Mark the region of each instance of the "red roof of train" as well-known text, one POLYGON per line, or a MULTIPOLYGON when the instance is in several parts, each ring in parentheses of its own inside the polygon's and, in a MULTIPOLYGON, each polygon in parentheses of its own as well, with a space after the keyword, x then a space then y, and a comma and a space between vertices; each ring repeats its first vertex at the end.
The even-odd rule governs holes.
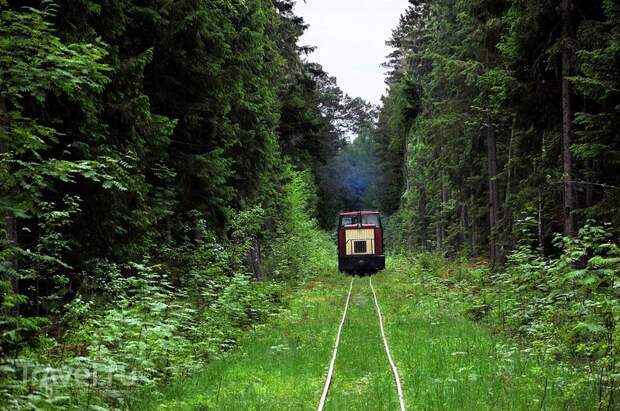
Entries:
POLYGON ((359 214, 366 215, 370 215, 379 214, 381 213, 377 211, 361 210, 363 211, 358 211, 342 212, 338 214, 341 216, 357 215, 359 214))

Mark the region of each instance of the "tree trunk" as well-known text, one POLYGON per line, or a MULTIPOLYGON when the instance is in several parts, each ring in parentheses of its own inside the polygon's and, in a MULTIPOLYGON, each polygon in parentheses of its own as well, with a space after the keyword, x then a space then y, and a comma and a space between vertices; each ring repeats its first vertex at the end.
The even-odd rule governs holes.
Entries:
POLYGON ((405 186, 404 188, 406 193, 410 191, 410 180, 408 164, 409 151, 408 146, 407 138, 405 138, 405 142, 403 150, 403 174, 405 186))
POLYGON ((426 209, 427 201, 426 190, 422 184, 419 189, 420 197, 418 205, 418 211, 420 218, 421 223, 418 228, 418 235, 421 247, 425 250, 430 251, 429 244, 433 244, 430 239, 430 234, 428 230, 428 221, 426 209))
POLYGON ((167 216, 166 219, 165 226, 166 224, 166 239, 168 243, 168 244, 172 244, 172 220, 171 216, 167 216))
POLYGON ((504 218, 509 215, 505 212, 510 208, 509 202, 510 203, 511 188, 512 178, 512 152, 516 123, 516 115, 513 121, 509 143, 508 152, 507 172, 506 185, 505 199, 504 206, 505 214, 504 218))
POLYGON ((594 174, 594 163, 592 159, 588 159, 586 162, 586 166, 588 170, 588 180, 585 188, 586 192, 586 208, 591 208, 594 204, 593 187, 594 179, 595 181, 594 174))
POLYGON ((253 240, 253 241, 251 246, 246 257, 247 264, 254 278, 258 280, 262 278, 261 257, 260 243, 257 239, 253 240))
POLYGON ((571 64, 571 53, 572 45, 571 32, 570 11, 572 4, 570 0, 562 0, 561 10, 562 30, 562 120, 563 129, 562 140, 563 175, 564 179, 564 205, 563 209, 564 223, 564 234, 568 236, 575 236, 575 230, 574 217, 572 213, 574 208, 574 192, 572 178, 572 155, 570 149, 572 142, 572 119, 571 96, 571 86, 569 80, 571 64))
POLYGON ((477 250, 477 233, 476 226, 477 220, 475 212, 476 208, 475 198, 473 189, 470 194, 469 208, 472 212, 469 223, 470 230, 470 234, 471 248, 472 255, 478 255, 477 250))
POLYGON ((543 203, 542 190, 539 189, 538 196, 538 209, 537 228, 537 232, 539 245, 542 250, 543 246, 543 203))
POLYGON ((443 170, 441 173, 441 193, 439 219, 437 230, 438 249, 444 249, 445 239, 446 235, 445 234, 446 229, 444 215, 444 206, 448 200, 448 193, 445 182, 445 173, 443 170))
MULTIPOLYGON (((503 226, 508 234, 508 238, 510 241, 510 247, 515 246, 512 242, 513 236, 511 235, 512 231, 512 208, 511 199, 512 177, 512 162, 513 158, 512 154, 513 150, 515 132, 517 121, 517 116, 515 115, 513 119, 508 150, 507 174, 506 183, 505 198, 503 208, 502 226, 503 226)), ((505 255, 505 250, 502 248, 502 254, 505 255)))
POLYGON ((489 182, 489 216, 490 234, 489 238, 490 250, 490 257, 493 261, 499 258, 496 237, 499 218, 499 206, 497 183, 497 165, 496 142, 495 130, 489 117, 487 127, 487 151, 489 182))
POLYGON ((193 220, 192 237, 195 243, 201 243, 203 239, 203 236, 201 224, 199 216, 195 215, 193 218, 193 220))
POLYGON ((467 215, 467 205, 464 201, 461 206, 460 215, 460 228, 459 245, 458 243, 459 249, 465 247, 467 242, 467 237, 466 235, 468 222, 467 215))
MULTIPOLYGON (((6 104, 3 97, 0 94, 0 156, 9 152, 8 137, 8 116, 6 104)), ((4 263, 6 267, 5 273, 0 278, 10 282, 14 293, 19 294, 19 286, 16 274, 18 267, 18 260, 14 255, 10 255, 4 263)), ((9 213, 4 216, 4 228, 7 246, 10 247, 18 245, 18 230, 16 218, 9 213)))

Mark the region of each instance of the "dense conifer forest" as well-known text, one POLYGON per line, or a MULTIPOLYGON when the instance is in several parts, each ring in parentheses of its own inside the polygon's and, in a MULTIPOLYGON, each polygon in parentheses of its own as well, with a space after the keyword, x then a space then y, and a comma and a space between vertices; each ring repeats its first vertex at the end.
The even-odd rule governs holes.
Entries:
POLYGON ((466 306, 463 314, 502 335, 544 351, 544 360, 584 370, 584 381, 597 380, 599 409, 618 409, 620 380, 620 55, 620 3, 615 0, 410 0, 388 41, 393 51, 385 60, 387 89, 379 107, 343 92, 329 72, 310 60, 314 46, 299 42, 307 24, 294 11, 295 0, 62 0, 0 1, 0 409, 127 409, 132 392, 194 374, 235 346, 243 333, 281 313, 291 292, 316 276, 332 274, 335 258, 333 231, 339 210, 375 208, 385 215, 388 252, 414 258, 416 267, 439 278, 439 286, 458 291, 466 306))
POLYGON ((620 7, 616 1, 540 1, 522 2, 500 1, 413 1, 396 28, 390 41, 395 48, 386 63, 389 74, 389 93, 384 102, 378 125, 375 152, 382 164, 383 176, 398 175, 399 166, 406 169, 393 194, 381 197, 386 211, 401 208, 396 218, 404 228, 393 232, 408 247, 438 248, 453 252, 466 251, 473 255, 487 255, 499 261, 523 239, 523 229, 548 253, 554 253, 553 239, 558 232, 572 237, 590 221, 609 224, 610 234, 617 238, 620 194, 618 113, 620 7))

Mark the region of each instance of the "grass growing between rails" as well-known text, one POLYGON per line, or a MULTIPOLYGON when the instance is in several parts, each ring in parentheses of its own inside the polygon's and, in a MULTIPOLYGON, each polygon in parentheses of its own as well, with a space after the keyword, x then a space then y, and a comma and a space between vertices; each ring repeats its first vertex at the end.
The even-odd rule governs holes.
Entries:
POLYGON ((357 278, 354 283, 348 317, 343 332, 335 368, 335 374, 326 405, 326 410, 397 410, 399 406, 395 385, 390 367, 384 350, 372 295, 367 278, 357 278))
MULTIPOLYGON (((388 263, 388 270, 373 277, 386 324, 387 337, 402 380, 408 409, 441 410, 489 410, 504 409, 589 410, 595 408, 597 385, 584 379, 581 371, 552 364, 531 349, 520 349, 462 315, 464 304, 460 297, 427 272, 416 269, 417 265, 404 258, 391 258, 388 263)), ((203 372, 169 386, 158 395, 148 396, 133 404, 134 410, 198 410, 202 409, 243 410, 313 410, 318 403, 350 277, 334 273, 309 283, 291 297, 289 310, 240 340, 239 348, 207 366, 203 372)), ((336 362, 334 378, 326 406, 326 410, 391 410, 399 408, 396 391, 382 343, 367 278, 356 278, 336 362)))

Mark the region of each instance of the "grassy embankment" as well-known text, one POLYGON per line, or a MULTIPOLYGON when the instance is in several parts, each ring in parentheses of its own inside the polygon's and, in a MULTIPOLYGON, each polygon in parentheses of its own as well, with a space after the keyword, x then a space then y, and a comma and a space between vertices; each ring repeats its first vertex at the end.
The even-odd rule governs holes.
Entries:
MULTIPOLYGON (((530 410, 535 409, 592 409, 595 396, 594 387, 574 386, 575 376, 570 370, 543 363, 529 350, 518 349, 462 316, 460 302, 449 290, 438 287, 424 274, 414 272, 404 259, 390 259, 388 270, 373 277, 386 324, 386 330, 394 358, 399 368, 408 409, 463 409, 467 410, 506 409, 530 410)), ((334 273, 317 279, 291 297, 290 310, 245 336, 237 349, 209 366, 203 373, 169 386, 157 397, 148 397, 135 404, 135 409, 197 410, 206 409, 231 410, 312 410, 317 406, 349 282, 348 277, 334 273)), ((326 409, 397 409, 398 405, 394 384, 383 348, 367 278, 358 278, 355 283, 348 318, 344 328, 332 385, 326 409)))

